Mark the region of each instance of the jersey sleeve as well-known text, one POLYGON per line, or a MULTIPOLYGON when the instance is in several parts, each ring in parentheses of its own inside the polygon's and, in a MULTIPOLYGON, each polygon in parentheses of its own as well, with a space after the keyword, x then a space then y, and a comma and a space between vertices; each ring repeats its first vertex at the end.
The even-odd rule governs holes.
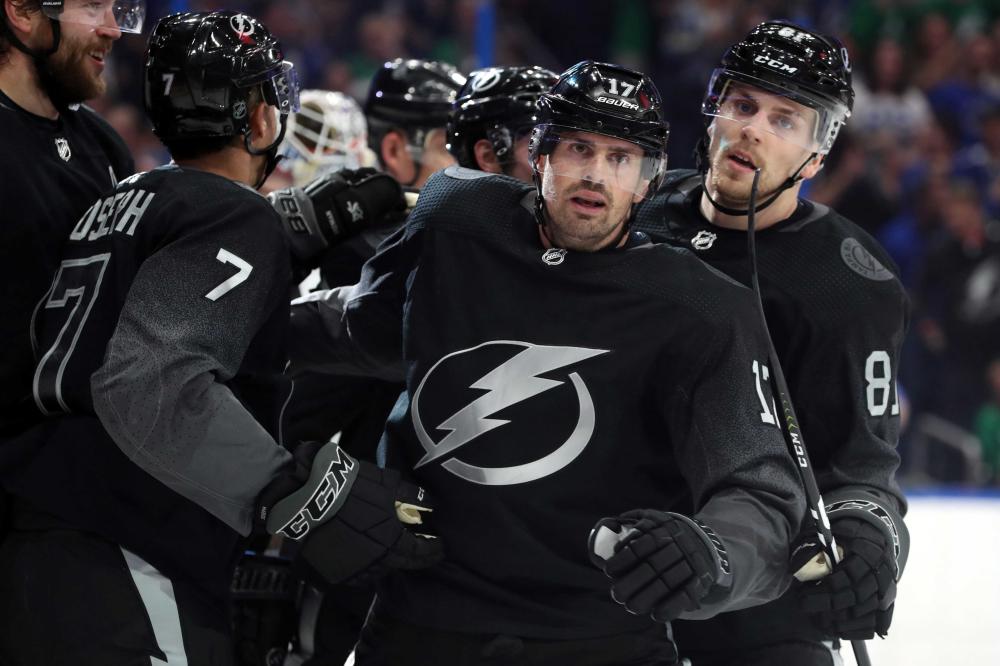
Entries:
POLYGON ((248 347, 269 314, 284 301, 290 282, 288 254, 275 222, 266 217, 269 210, 254 203, 241 206, 208 206, 198 214, 198 224, 191 224, 171 236, 144 261, 134 279, 101 367, 91 377, 94 411, 121 450, 147 473, 243 534, 249 533, 256 496, 291 457, 264 429, 224 383, 236 375, 248 347))
POLYGON ((388 238, 380 247, 378 252, 365 264, 358 284, 310 294, 293 302, 291 358, 293 375, 306 370, 335 374, 372 377, 396 382, 404 380, 403 343, 403 313, 408 281, 416 266, 421 232, 405 226, 388 238))
POLYGON ((788 569, 788 546, 804 514, 805 500, 800 481, 775 417, 773 403, 762 369, 766 364, 768 346, 749 300, 750 291, 740 292, 745 298, 735 299, 727 315, 713 323, 714 335, 701 341, 702 352, 691 367, 689 380, 669 394, 671 410, 668 420, 678 462, 692 490, 695 516, 714 529, 727 548, 734 582, 727 594, 682 617, 686 619, 703 619, 721 612, 757 605, 779 597, 792 581, 788 569))
POLYGON ((844 319, 844 325, 837 327, 815 327, 796 357, 782 362, 796 369, 789 386, 808 446, 811 436, 836 438, 825 447, 817 447, 831 452, 829 461, 817 461, 817 484, 823 493, 850 487, 855 487, 886 502, 892 502, 899 513, 905 513, 905 498, 895 479, 900 460, 896 447, 900 430, 900 410, 896 387, 901 349, 909 314, 909 304, 901 289, 898 297, 880 299, 879 312, 866 316, 859 314, 844 319))

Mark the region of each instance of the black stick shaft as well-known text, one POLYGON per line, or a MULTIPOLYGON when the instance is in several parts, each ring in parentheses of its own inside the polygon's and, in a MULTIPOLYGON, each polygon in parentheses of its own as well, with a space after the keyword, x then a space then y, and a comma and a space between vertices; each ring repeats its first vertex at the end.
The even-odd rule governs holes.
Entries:
MULTIPOLYGON (((811 518, 820 541, 832 563, 836 564, 841 559, 829 522, 808 454, 803 434, 800 428, 781 365, 769 331, 758 280, 755 237, 755 211, 760 172, 759 167, 755 172, 752 183, 748 211, 748 252, 750 261, 751 279, 759 316, 767 338, 770 368, 781 406, 784 425, 781 429, 793 459, 797 465, 804 489, 811 518)), ((858 666, 872 666, 864 640, 852 640, 852 646, 858 666)))

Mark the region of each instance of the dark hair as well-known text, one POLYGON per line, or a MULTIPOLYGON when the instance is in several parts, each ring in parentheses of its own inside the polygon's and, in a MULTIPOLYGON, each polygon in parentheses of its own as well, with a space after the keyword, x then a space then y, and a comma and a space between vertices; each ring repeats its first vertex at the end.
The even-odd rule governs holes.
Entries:
MULTIPOLYGON (((0 21, 0 64, 6 64, 6 56, 12 46, 11 39, 11 33, 12 29, 8 23, 5 7, 2 12, 3 15, 0 21)), ((10 0, 12 4, 19 8, 23 8, 30 12, 41 11, 41 4, 40 0, 10 0)))
POLYGON ((174 160, 188 160, 197 158, 220 151, 230 145, 236 145, 244 140, 242 136, 238 137, 225 136, 223 137, 189 137, 178 139, 161 140, 174 160))

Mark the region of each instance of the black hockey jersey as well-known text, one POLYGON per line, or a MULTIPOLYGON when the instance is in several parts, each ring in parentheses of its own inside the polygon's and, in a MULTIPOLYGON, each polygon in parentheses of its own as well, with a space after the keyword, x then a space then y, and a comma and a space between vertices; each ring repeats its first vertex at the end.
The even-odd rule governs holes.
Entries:
POLYGON ((143 557, 167 575, 185 575, 222 595, 239 532, 248 534, 255 497, 290 456, 279 445, 281 412, 291 387, 283 376, 291 274, 288 249, 274 211, 266 200, 248 187, 206 172, 168 166, 128 178, 85 211, 71 231, 51 286, 38 305, 33 327, 40 360, 32 381, 34 403, 49 418, 0 447, 0 469, 11 492, 72 526, 102 534, 143 557))
POLYGON ((0 301, 5 311, 0 326, 0 433, 13 431, 37 415, 33 407, 30 385, 33 361, 29 324, 33 308, 49 286, 67 236, 81 213, 99 196, 134 171, 133 162, 123 141, 106 122, 86 106, 73 107, 63 111, 57 121, 43 118, 22 110, 0 91, 0 217, 3 221, 0 230, 0 301))
POLYGON ((343 300, 319 293, 293 308, 293 364, 324 362, 329 371, 358 372, 392 369, 404 358, 407 390, 391 417, 385 435, 390 465, 410 470, 430 494, 435 507, 433 520, 446 552, 445 562, 429 570, 393 573, 379 588, 379 608, 406 621, 449 630, 569 639, 607 635, 649 627, 650 618, 631 616, 610 599, 608 579, 587 558, 587 537, 597 519, 640 507, 696 513, 725 540, 739 581, 727 598, 702 610, 704 614, 761 601, 780 593, 786 583, 787 539, 804 511, 799 484, 778 428, 761 420, 761 387, 754 373, 767 356, 763 333, 756 327, 750 291, 707 268, 687 251, 647 243, 616 251, 584 253, 542 248, 532 212, 534 189, 512 179, 451 167, 430 178, 407 225, 366 264, 361 281, 343 300))
MULTIPOLYGON (((892 259, 866 232, 827 207, 801 200, 795 215, 756 233, 760 289, 769 328, 784 372, 821 492, 853 486, 905 511, 905 500, 894 477, 899 461, 896 447, 899 431, 899 407, 896 392, 898 364, 910 306, 892 259)), ((750 285, 746 232, 713 226, 700 214, 701 178, 697 171, 670 171, 656 196, 640 206, 634 226, 655 239, 692 250, 699 258, 742 283, 750 285)), ((678 643, 688 650, 720 650, 719 636, 726 635, 725 647, 736 649, 798 637, 821 639, 790 595, 764 608, 722 615, 707 622, 676 624, 678 643)))

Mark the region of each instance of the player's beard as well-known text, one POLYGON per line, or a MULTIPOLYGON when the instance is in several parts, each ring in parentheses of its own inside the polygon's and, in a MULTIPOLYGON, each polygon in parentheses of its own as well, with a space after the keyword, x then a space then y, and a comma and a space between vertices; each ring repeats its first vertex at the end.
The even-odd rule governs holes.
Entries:
POLYGON ((57 52, 48 57, 36 62, 42 88, 57 107, 63 107, 99 97, 106 91, 106 84, 100 74, 95 75, 89 65, 90 53, 94 51, 101 51, 105 53, 105 60, 110 52, 112 39, 96 37, 95 33, 90 33, 89 39, 80 39, 63 33, 57 52))

